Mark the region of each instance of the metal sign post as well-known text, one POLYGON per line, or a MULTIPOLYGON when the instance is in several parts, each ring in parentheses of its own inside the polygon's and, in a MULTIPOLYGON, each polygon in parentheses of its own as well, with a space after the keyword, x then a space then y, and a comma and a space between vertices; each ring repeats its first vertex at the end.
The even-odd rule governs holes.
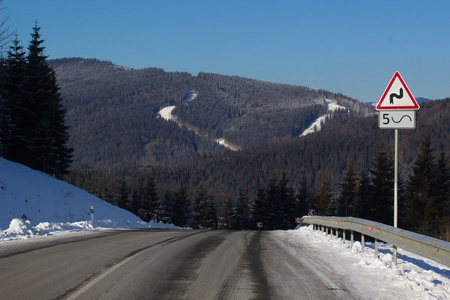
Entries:
MULTIPOLYGON (((416 124, 415 118, 416 112, 420 107, 401 76, 399 72, 395 72, 395 73, 382 96, 376 107, 379 112, 379 120, 378 124, 380 129, 395 129, 394 154, 395 155, 394 162, 394 227, 397 228, 398 224, 398 129, 414 129, 416 124)), ((393 245, 393 262, 397 265, 397 246, 393 245)))

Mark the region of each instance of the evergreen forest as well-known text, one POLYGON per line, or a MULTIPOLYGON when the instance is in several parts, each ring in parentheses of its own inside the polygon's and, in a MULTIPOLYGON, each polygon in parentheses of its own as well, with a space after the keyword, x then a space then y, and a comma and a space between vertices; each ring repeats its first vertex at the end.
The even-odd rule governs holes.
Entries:
MULTIPOLYGON (((92 168, 88 169, 73 169, 67 180, 111 202, 128 209, 139 215, 144 214, 142 199, 151 203, 153 218, 181 226, 191 226, 197 228, 256 229, 256 222, 263 222, 264 229, 292 228, 296 226, 294 218, 306 215, 309 209, 315 209, 319 215, 353 216, 393 225, 393 191, 394 185, 393 130, 380 130, 376 115, 339 125, 327 127, 321 131, 292 141, 238 151, 227 150, 220 154, 210 155, 166 166, 92 168), (151 197, 143 191, 150 191, 151 197), (204 210, 198 211, 201 206, 204 210)), ((417 127, 413 130, 401 130, 399 136, 399 167, 400 171, 399 208, 399 226, 420 233, 449 240, 449 181, 450 171, 446 150, 449 146, 450 110, 450 98, 423 104, 418 114, 417 127)))

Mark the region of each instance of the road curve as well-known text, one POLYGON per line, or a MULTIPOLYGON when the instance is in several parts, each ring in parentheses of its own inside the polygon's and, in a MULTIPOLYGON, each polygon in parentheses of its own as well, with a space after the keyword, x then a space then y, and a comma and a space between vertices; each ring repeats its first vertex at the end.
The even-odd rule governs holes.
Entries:
POLYGON ((0 245, 0 299, 220 299, 358 299, 346 289, 344 279, 328 275, 325 267, 310 257, 299 248, 290 246, 288 241, 282 241, 270 231, 205 231, 183 230, 130 230, 124 231, 105 232, 59 239, 43 239, 36 242, 0 245))

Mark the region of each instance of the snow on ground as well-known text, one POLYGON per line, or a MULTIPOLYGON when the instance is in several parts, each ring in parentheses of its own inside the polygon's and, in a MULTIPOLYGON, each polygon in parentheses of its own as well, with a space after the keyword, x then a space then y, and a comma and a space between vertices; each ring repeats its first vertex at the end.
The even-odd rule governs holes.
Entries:
POLYGON ((337 104, 337 102, 327 99, 325 101, 328 105, 327 114, 321 116, 314 121, 300 136, 301 137, 306 135, 312 133, 316 132, 320 130, 323 123, 325 123, 326 119, 330 117, 332 112, 333 112, 339 109, 346 109, 346 108, 337 104))
POLYGON ((161 223, 146 223, 131 213, 115 206, 65 182, 56 179, 44 173, 36 171, 22 165, 0 158, 0 242, 42 236, 91 230, 100 230, 116 228, 176 228, 175 226, 161 223), (94 214, 94 223, 91 222, 91 206, 93 206, 94 214))
POLYGON ((396 266, 392 261, 392 246, 387 244, 379 243, 379 256, 375 258, 374 244, 365 242, 365 252, 361 253, 361 242, 355 241, 351 249, 349 240, 344 243, 341 238, 337 239, 333 236, 320 231, 314 231, 312 225, 305 227, 301 227, 296 230, 284 231, 278 231, 276 234, 294 245, 300 245, 309 254, 320 260, 338 274, 345 278, 348 288, 365 299, 450 299, 450 268, 429 259, 424 258, 402 249, 398 249, 398 262, 396 266))
MULTIPOLYGON (((0 243, 39 237, 70 234, 83 232, 87 234, 93 231, 123 228, 176 228, 173 226, 160 223, 145 223, 131 213, 110 204, 84 191, 41 172, 32 170, 22 165, 0 158, 0 243), (90 205, 94 206, 94 222, 91 224, 90 205)), ((316 260, 320 260, 337 274, 345 278, 347 287, 365 299, 450 299, 450 268, 402 249, 398 249, 398 265, 392 263, 392 246, 380 243, 378 258, 374 257, 374 243, 366 243, 364 253, 361 252, 361 243, 356 241, 351 249, 350 244, 320 231, 315 231, 309 226, 287 231, 275 231, 277 236, 293 245, 301 245, 302 249, 316 260)))
POLYGON ((229 144, 224 138, 219 138, 221 139, 217 139, 216 142, 221 145, 229 149, 234 151, 238 151, 239 149, 229 144))
POLYGON ((166 120, 172 120, 172 112, 174 108, 175 110, 175 106, 169 106, 164 108, 159 111, 158 116, 159 116, 166 120))

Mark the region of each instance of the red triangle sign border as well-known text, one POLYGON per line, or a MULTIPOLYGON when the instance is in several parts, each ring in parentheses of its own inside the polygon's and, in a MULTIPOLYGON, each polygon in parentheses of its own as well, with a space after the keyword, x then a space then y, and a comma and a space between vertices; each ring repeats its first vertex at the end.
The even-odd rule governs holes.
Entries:
POLYGON ((417 110, 421 107, 419 105, 410 91, 405 82, 398 71, 397 70, 388 85, 379 102, 377 103, 376 110, 417 110), (411 100, 412 105, 408 106, 381 106, 385 100, 394 82, 398 77, 398 81, 399 80, 405 91, 411 100))

